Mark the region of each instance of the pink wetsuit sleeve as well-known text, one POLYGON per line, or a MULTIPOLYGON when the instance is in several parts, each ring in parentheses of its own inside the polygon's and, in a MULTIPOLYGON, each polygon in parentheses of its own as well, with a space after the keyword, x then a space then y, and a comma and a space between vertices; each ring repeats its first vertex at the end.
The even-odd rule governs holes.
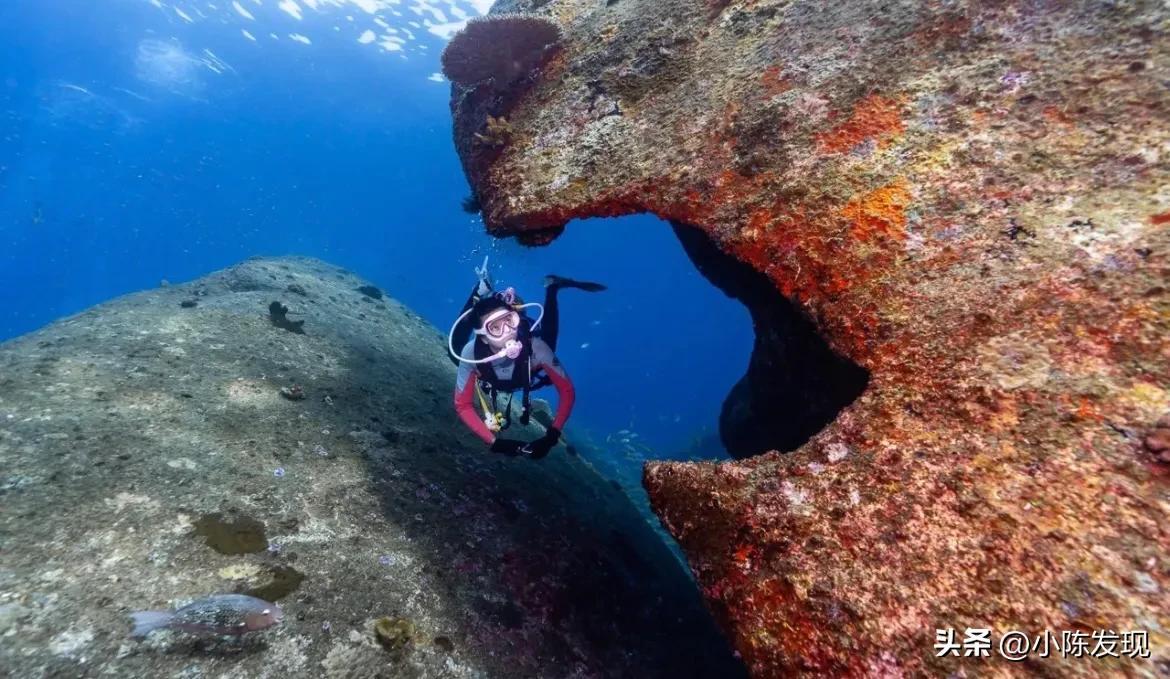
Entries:
POLYGON ((553 425, 557 430, 562 430, 570 415, 575 401, 575 389, 570 379, 561 366, 543 364, 542 367, 553 383, 558 393, 558 403, 557 410, 553 425))
POLYGON ((480 438, 486 443, 490 445, 495 441, 495 435, 489 430, 484 422, 475 411, 473 398, 477 383, 473 375, 471 379, 467 379, 462 389, 455 392, 455 409, 461 420, 480 438))

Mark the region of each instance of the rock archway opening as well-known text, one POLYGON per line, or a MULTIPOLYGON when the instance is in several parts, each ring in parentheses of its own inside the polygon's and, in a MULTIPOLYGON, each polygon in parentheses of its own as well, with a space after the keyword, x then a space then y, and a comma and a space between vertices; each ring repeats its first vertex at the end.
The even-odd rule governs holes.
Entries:
POLYGON ((724 252, 702 228, 644 213, 544 231, 522 233, 550 246, 540 264, 618 277, 607 296, 566 302, 574 315, 581 310, 601 317, 567 322, 585 332, 569 346, 562 346, 571 366, 589 364, 584 380, 605 382, 604 394, 621 402, 592 405, 596 399, 589 399, 581 406, 604 412, 590 412, 586 419, 591 426, 627 407, 629 424, 607 423, 606 447, 632 450, 634 459, 709 459, 723 454, 742 459, 774 450, 784 452, 796 449, 831 422, 864 391, 870 378, 866 369, 833 350, 810 318, 796 305, 782 295, 768 276, 724 252), (656 445, 645 457, 637 454, 638 439, 625 443, 624 426, 662 442, 663 431, 654 436, 655 423, 675 429, 677 445, 656 445), (619 324, 622 340, 606 342, 606 325, 619 324), (673 231, 650 233, 654 222, 673 231), (683 252, 671 252, 673 237, 683 252), (614 242, 622 243, 621 252, 612 251, 614 242), (721 305, 726 297, 740 304, 721 305), (603 301, 605 306, 581 307, 603 301), (686 259, 698 274, 688 271, 686 259))
POLYGON ((670 224, 690 259, 706 279, 729 296, 741 302, 750 312, 755 338, 747 370, 724 400, 719 419, 720 439, 731 457, 743 458, 774 450, 785 452, 796 449, 832 421, 865 390, 869 379, 868 370, 832 350, 811 320, 777 290, 768 277, 721 250, 702 229, 678 222, 670 224))

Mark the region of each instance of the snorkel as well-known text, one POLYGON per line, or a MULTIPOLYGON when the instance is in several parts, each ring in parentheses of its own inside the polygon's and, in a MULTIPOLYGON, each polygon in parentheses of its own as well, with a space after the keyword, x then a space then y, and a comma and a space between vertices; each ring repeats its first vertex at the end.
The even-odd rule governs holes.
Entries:
POLYGON ((451 327, 448 336, 448 348, 451 355, 461 363, 476 364, 488 363, 504 358, 514 360, 518 358, 524 346, 518 336, 519 328, 523 321, 519 317, 522 310, 535 307, 539 309, 539 315, 530 328, 535 329, 543 319, 544 309, 539 303, 513 304, 516 298, 514 288, 509 288, 496 296, 504 304, 489 313, 480 327, 474 330, 475 334, 480 336, 493 348, 498 350, 495 354, 483 359, 465 359, 453 347, 453 337, 456 329, 467 316, 476 310, 474 306, 459 316, 451 327), (498 337, 493 336, 486 330, 488 324, 504 315, 500 311, 517 314, 518 318, 516 325, 511 331, 498 337))

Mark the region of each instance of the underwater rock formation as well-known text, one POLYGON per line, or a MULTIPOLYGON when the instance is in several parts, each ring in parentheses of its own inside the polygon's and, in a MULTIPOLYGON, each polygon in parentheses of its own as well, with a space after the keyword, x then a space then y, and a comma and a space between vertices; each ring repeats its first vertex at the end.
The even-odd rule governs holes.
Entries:
POLYGON ((451 81, 470 88, 482 84, 488 87, 500 89, 528 76, 545 61, 548 51, 554 49, 560 38, 557 24, 539 17, 519 15, 493 15, 472 19, 448 44, 441 57, 443 73, 451 81))
POLYGON ((747 373, 732 389, 725 401, 719 418, 720 442, 733 457, 742 458, 773 450, 789 451, 796 449, 835 418, 837 414, 859 396, 867 385, 868 375, 864 369, 833 352, 811 323, 788 300, 777 294, 769 278, 720 250, 701 230, 676 223, 672 227, 689 257, 708 280, 726 294, 744 304, 751 314, 755 340, 747 373))
POLYGON ((0 345, 0 670, 3 676, 459 677, 643 676, 742 675, 743 670, 703 607, 696 586, 622 493, 560 447, 539 463, 494 456, 457 424, 450 397, 454 378, 440 333, 389 297, 372 298, 364 280, 323 262, 298 258, 254 259, 191 283, 126 296, 0 345), (278 627, 235 642, 156 631, 145 642, 128 639, 130 610, 170 609, 215 592, 239 592, 280 602, 285 620, 278 627), (305 325, 302 335, 272 325, 267 311, 274 300, 305 325), (299 399, 281 395, 296 385, 299 399))
POLYGON ((1165 670, 1170 662, 1170 498, 1162 419, 1170 409, 1170 77, 1170 12, 1163 3, 895 3, 752 0, 626 2, 508 0, 505 10, 537 12, 562 26, 562 48, 529 89, 508 104, 508 141, 491 149, 472 143, 488 112, 457 85, 451 91, 456 144, 490 233, 539 244, 555 237, 570 219, 644 212, 701 229, 716 247, 762 274, 813 323, 832 349, 870 372, 866 392, 799 450, 722 464, 649 464, 644 479, 660 517, 684 548, 712 607, 755 676, 945 674, 988 667, 1066 676, 1165 670), (1149 630, 1151 658, 1098 660, 1054 655, 1017 666, 999 658, 936 656, 935 629, 992 628, 996 638, 1010 630, 1149 630))

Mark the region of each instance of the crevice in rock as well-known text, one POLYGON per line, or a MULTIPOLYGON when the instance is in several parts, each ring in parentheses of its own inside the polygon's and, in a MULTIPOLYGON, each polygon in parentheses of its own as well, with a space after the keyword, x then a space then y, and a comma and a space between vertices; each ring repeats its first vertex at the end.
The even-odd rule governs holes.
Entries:
POLYGON ((719 419, 720 439, 732 457, 743 458, 773 450, 785 452, 796 449, 837 417, 840 411, 859 397, 869 383, 868 371, 833 350, 804 313, 781 294, 767 276, 722 251, 702 229, 673 221, 671 225, 689 257, 706 279, 729 296, 742 302, 750 313, 755 334, 755 341, 747 372, 725 399, 719 419))

